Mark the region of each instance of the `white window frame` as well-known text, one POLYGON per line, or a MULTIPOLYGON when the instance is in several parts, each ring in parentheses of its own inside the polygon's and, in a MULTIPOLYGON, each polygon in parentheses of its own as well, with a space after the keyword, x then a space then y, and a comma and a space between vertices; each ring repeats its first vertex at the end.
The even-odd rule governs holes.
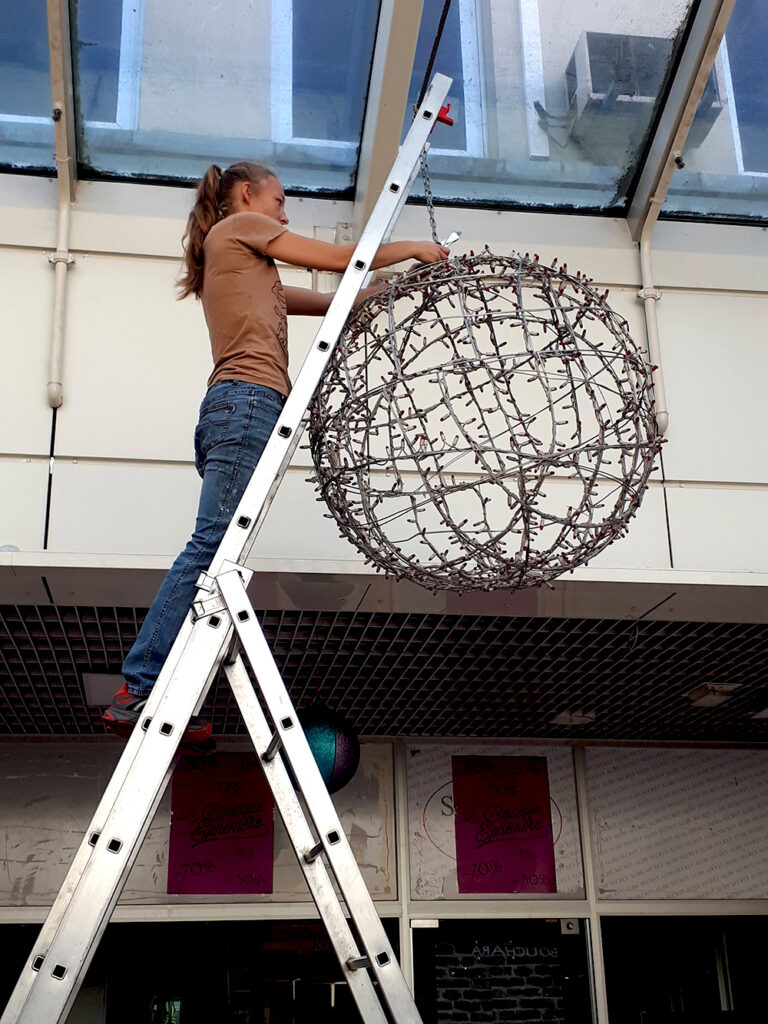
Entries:
POLYGON ((519 20, 523 67, 523 88, 528 154, 531 160, 550 160, 550 141, 547 132, 540 122, 534 106, 536 101, 546 108, 546 101, 540 21, 540 13, 539 0, 519 0, 519 20))
POLYGON ((759 178, 768 178, 768 171, 755 171, 745 169, 744 164, 737 110, 726 37, 724 34, 721 44, 720 54, 724 86, 727 98, 729 115, 738 173, 741 175, 759 178))
MULTIPOLYGON (((296 136, 293 131, 293 5, 291 0, 272 0, 271 11, 271 112, 272 134, 274 141, 289 144, 323 146, 334 149, 356 149, 360 140, 329 140, 296 136)), ((484 139, 482 109, 482 90, 480 78, 480 60, 481 44, 476 0, 458 0, 461 31, 462 61, 464 76, 465 110, 467 148, 462 150, 431 148, 430 152, 435 155, 456 156, 482 156, 484 151, 484 139)))
MULTIPOLYGON (((84 125, 89 128, 108 129, 134 129, 138 126, 144 11, 144 0, 123 0, 120 51, 118 70, 118 87, 116 120, 109 122, 87 120, 84 125)), ((0 122, 25 124, 48 125, 52 122, 50 116, 15 115, 0 112, 0 122)))

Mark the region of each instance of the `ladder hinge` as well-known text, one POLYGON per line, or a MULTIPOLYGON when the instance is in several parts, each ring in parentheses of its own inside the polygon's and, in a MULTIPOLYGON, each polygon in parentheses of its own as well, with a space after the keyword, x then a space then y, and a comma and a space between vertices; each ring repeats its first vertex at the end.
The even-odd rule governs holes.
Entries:
POLYGON ((193 603, 192 610, 193 621, 219 614, 226 611, 226 605, 222 598, 218 595, 201 600, 198 600, 193 603))
POLYGON ((215 578, 204 572, 201 572, 195 584, 198 590, 202 590, 208 593, 213 591, 216 584, 215 578))

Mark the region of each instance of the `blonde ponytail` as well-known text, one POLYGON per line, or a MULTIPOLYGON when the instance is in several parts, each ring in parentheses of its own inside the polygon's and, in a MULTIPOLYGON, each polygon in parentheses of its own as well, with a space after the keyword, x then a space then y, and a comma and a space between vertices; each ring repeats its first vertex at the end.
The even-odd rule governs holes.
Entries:
POLYGON ((199 299, 204 277, 204 241, 211 228, 226 215, 226 206, 233 188, 239 182, 248 181, 258 190, 268 178, 276 176, 274 172, 264 166, 247 161, 241 161, 223 170, 216 164, 211 165, 197 186, 194 205, 189 215, 182 243, 184 251, 183 273, 178 283, 180 300, 193 293, 199 299))
POLYGON ((184 272, 178 284, 179 290, 179 298, 184 298, 193 293, 198 297, 203 283, 203 244, 210 229, 221 218, 221 202, 220 197, 222 178, 222 169, 213 163, 208 169, 197 186, 194 205, 189 215, 182 243, 184 250, 184 272))

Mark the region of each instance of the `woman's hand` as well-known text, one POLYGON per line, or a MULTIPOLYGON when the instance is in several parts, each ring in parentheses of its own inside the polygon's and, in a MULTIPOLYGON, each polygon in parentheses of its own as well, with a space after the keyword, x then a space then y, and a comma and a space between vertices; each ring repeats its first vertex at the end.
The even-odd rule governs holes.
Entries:
POLYGON ((413 258, 422 263, 432 263, 447 259, 450 254, 449 249, 439 243, 427 242, 413 242, 414 247, 413 258))

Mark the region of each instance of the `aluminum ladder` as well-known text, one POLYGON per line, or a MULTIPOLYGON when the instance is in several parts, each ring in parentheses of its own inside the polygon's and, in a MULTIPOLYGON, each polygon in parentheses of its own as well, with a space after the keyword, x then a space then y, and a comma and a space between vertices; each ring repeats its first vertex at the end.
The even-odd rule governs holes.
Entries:
POLYGON ((0 1024, 60 1024, 64 1023, 174 768, 179 741, 190 718, 201 707, 222 663, 314 900, 325 925, 353 997, 366 1024, 420 1024, 420 1017, 357 865, 273 657, 245 591, 252 573, 243 566, 300 437, 306 412, 380 244, 389 235, 406 200, 452 80, 437 73, 428 89, 269 441, 208 570, 200 576, 196 598, 104 794, 4 1012, 0 1024), (247 675, 243 657, 251 664, 269 721, 247 675), (300 801, 279 750, 289 764, 304 800, 300 801), (336 880, 343 905, 331 880, 336 880))

